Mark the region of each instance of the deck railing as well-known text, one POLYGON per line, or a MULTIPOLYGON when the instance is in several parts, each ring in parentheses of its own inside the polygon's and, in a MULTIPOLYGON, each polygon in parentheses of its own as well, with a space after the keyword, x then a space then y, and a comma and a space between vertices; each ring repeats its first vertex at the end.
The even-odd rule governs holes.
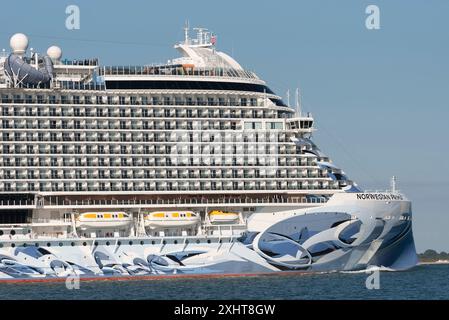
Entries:
POLYGON ((38 207, 61 206, 78 206, 82 207, 87 206, 138 206, 142 207, 160 205, 183 205, 187 206, 192 205, 214 205, 219 204, 228 205, 240 204, 244 205, 261 204, 314 204, 314 203, 318 204, 327 202, 327 197, 289 198, 274 197, 262 198, 231 198, 179 199, 165 199, 111 200, 107 199, 99 200, 85 199, 87 200, 69 200, 49 197, 42 201, 28 200, 0 200, 0 207, 38 207))
POLYGON ((245 70, 240 70, 229 68, 186 68, 182 66, 105 66, 99 69, 99 75, 142 75, 165 76, 188 76, 211 77, 241 78, 246 78, 256 80, 259 78, 253 72, 245 70))

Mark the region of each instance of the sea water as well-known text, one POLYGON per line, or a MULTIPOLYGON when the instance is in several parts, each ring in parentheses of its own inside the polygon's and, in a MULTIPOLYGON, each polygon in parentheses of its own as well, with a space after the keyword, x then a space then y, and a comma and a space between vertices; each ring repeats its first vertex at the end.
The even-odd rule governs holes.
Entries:
POLYGON ((67 289, 65 282, 43 283, 0 283, 0 295, 1 299, 110 299, 166 299, 170 300, 183 299, 198 299, 202 300, 211 299, 449 299, 449 265, 420 265, 407 271, 396 272, 384 271, 379 272, 378 289, 366 289, 366 278, 371 275, 373 270, 366 272, 345 273, 339 272, 298 275, 294 275, 216 278, 186 278, 133 281, 99 281, 87 282, 81 281, 79 289, 67 289))

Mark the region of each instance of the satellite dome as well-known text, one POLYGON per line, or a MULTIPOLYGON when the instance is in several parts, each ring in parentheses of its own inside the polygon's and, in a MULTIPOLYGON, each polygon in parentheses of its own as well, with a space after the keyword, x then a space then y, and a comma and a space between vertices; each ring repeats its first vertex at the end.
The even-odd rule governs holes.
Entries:
POLYGON ((10 39, 10 45, 13 51, 13 53, 21 55, 24 54, 28 46, 28 40, 27 36, 22 33, 15 33, 10 39))
POLYGON ((52 46, 47 49, 47 55, 53 60, 60 60, 60 59, 62 56, 62 49, 57 46, 52 46))

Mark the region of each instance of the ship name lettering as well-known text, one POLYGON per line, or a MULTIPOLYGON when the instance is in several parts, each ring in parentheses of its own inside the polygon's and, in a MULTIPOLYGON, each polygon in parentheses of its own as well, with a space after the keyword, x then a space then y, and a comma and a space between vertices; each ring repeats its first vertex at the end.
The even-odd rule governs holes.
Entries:
POLYGON ((403 200, 403 197, 400 195, 394 194, 374 193, 357 193, 357 200, 379 200, 383 201, 388 200, 403 200))

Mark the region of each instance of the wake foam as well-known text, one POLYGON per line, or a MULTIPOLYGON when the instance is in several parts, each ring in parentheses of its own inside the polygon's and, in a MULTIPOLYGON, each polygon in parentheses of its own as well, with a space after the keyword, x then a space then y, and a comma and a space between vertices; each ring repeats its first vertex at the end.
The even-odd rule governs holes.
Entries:
POLYGON ((362 270, 346 271, 339 271, 339 273, 356 273, 354 274, 361 273, 365 273, 379 271, 389 272, 393 272, 397 271, 397 270, 383 266, 368 266, 367 268, 362 270))

